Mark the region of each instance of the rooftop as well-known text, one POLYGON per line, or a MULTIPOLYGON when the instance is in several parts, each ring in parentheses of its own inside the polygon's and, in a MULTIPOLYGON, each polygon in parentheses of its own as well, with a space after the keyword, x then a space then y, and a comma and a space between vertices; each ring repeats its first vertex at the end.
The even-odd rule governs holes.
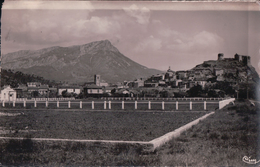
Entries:
POLYGON ((103 89, 103 87, 99 86, 92 84, 94 85, 89 85, 84 87, 85 90, 85 88, 88 89, 103 89))

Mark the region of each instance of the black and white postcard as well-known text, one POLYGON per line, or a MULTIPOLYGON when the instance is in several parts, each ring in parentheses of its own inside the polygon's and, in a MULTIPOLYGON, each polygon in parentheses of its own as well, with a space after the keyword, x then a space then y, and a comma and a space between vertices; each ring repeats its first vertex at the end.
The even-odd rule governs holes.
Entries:
POLYGON ((157 1, 36 1, 10 0, 2 3, 1 28, 1 62, 0 145, 0 166, 151 166, 260 166, 259 122, 260 82, 260 1, 187 2, 157 1))

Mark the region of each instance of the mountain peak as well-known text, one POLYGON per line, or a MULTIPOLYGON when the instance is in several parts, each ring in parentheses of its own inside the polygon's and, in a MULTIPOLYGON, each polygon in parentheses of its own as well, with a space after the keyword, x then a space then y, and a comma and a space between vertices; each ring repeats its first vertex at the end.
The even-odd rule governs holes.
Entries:
POLYGON ((104 40, 93 42, 95 46, 96 48, 97 46, 97 49, 105 51, 110 50, 108 51, 119 52, 117 48, 114 46, 112 44, 109 40, 105 39, 107 40, 104 40))
POLYGON ((107 40, 102 40, 101 42, 105 43, 107 45, 112 45, 110 41, 106 39, 107 40))
POLYGON ((108 40, 103 40, 98 42, 101 42, 99 43, 108 48, 114 47, 110 41, 108 40))
POLYGON ((2 62, 2 69, 11 69, 13 70, 44 77, 44 78, 52 80, 74 82, 81 82, 92 81, 94 74, 100 74, 104 80, 111 83, 124 81, 125 80, 131 80, 142 77, 148 76, 161 71, 146 68, 124 56, 114 45, 108 40, 103 40, 99 41, 96 41, 82 45, 73 46, 65 47, 59 47, 45 48, 44 50, 40 50, 24 52, 18 52, 12 53, 7 56, 11 60, 4 59, 2 62))

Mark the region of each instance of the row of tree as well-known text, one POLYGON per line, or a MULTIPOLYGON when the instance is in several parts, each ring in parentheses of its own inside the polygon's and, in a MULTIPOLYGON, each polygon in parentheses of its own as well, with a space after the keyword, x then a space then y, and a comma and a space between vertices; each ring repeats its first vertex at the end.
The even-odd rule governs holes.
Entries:
POLYGON ((58 84, 54 81, 47 80, 42 77, 34 75, 35 74, 25 74, 19 71, 16 71, 16 72, 9 69, 9 70, 2 69, 1 74, 1 87, 3 87, 5 85, 9 85, 13 88, 15 88, 19 86, 19 84, 23 84, 25 85, 29 82, 40 82, 42 84, 47 84, 51 86, 53 85, 57 85, 58 84))

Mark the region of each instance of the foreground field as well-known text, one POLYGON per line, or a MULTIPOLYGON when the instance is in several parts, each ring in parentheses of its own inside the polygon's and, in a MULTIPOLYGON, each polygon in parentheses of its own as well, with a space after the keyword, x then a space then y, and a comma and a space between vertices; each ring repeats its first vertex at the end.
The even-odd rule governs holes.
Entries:
MULTIPOLYGON (((57 110, 27 110, 23 111, 19 111, 22 115, 10 116, 0 116, 0 127, 4 130, 5 134, 0 134, 0 136, 21 137, 25 137, 29 136, 35 138, 50 138, 73 139, 105 140, 143 141, 149 141, 176 129, 198 118, 207 112, 142 112, 133 111, 131 112, 113 111, 89 111, 57 110)), ((4 112, 10 112, 9 110, 4 112)), ((13 111, 14 113, 18 112, 13 111)))
POLYGON ((126 145, 114 145, 108 146, 93 144, 92 145, 74 142, 57 142, 53 143, 47 142, 37 142, 27 139, 22 141, 8 140, 0 140, 0 162, 4 165, 23 165, 69 166, 121 166, 119 165, 129 166, 133 165, 138 166, 255 166, 260 164, 250 165, 242 161, 243 156, 247 156, 260 161, 260 151, 257 137, 259 133, 259 108, 254 107, 248 101, 236 101, 235 106, 230 105, 221 110, 218 110, 212 115, 181 135, 180 137, 168 143, 158 150, 152 153, 141 153, 138 147, 136 149, 130 148, 126 145))
POLYGON ((243 156, 251 157, 250 159, 260 160, 260 148, 259 150, 260 142, 259 138, 260 130, 259 124, 260 116, 260 105, 253 106, 250 102, 241 100, 243 101, 236 101, 234 106, 230 105, 221 110, 215 112, 214 114, 184 133, 179 137, 161 148, 159 152, 161 158, 160 163, 162 165, 193 166, 259 166, 260 162, 256 164, 251 165, 242 161, 243 156))

